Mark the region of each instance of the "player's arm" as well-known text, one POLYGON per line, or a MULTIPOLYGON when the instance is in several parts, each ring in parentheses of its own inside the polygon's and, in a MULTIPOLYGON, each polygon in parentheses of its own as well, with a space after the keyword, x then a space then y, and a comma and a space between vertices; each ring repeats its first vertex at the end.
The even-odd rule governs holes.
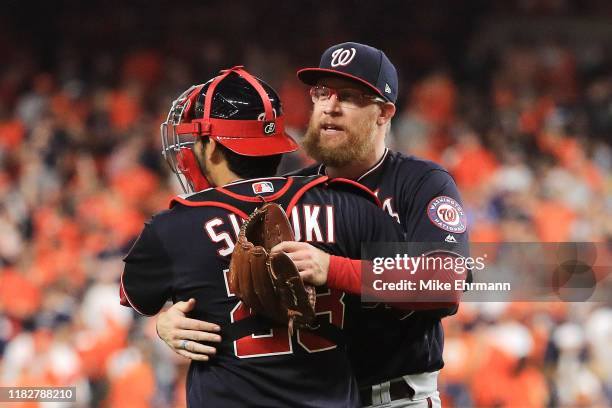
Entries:
POLYGON ((172 263, 151 223, 147 223, 128 254, 124 259, 124 269, 121 279, 120 295, 122 304, 131 307, 139 313, 148 316, 157 314, 172 294, 172 263))
MULTIPOLYGON (((406 242, 412 242, 431 243, 432 248, 428 253, 430 258, 441 257, 445 259, 469 256, 469 240, 467 228, 467 217, 464 211, 461 198, 456 185, 449 173, 441 169, 432 169, 423 176, 413 197, 406 196, 402 198, 405 203, 412 203, 402 222, 406 230, 406 242), (449 243, 452 247, 452 253, 445 250, 435 250, 443 243, 449 243)), ((451 290, 443 294, 444 301, 428 302, 428 299, 436 298, 442 292, 432 293, 422 293, 419 301, 415 304, 403 304, 406 308, 438 310, 442 316, 454 313, 461 297, 462 290, 451 290)), ((416 271, 413 276, 419 275, 421 279, 434 279, 442 283, 449 283, 451 287, 455 289, 455 280, 467 278, 471 272, 459 274, 452 270, 427 268, 429 269, 416 271)))
POLYGON ((176 303, 166 310, 159 313, 156 317, 156 328, 158 336, 174 351, 178 354, 193 360, 202 361, 208 361, 210 357, 216 354, 216 348, 209 345, 202 344, 199 342, 213 343, 217 343, 221 342, 221 338, 218 334, 220 327, 216 324, 187 317, 188 313, 193 310, 196 304, 196 300, 192 298, 187 301, 181 301, 176 303))
POLYGON ((356 294, 362 294, 362 271, 371 269, 369 260, 365 260, 361 250, 362 244, 367 243, 392 242, 403 242, 405 238, 403 231, 398 223, 386 213, 371 202, 363 200, 355 200, 351 203, 350 216, 340 218, 338 228, 343 232, 342 236, 347 237, 349 253, 359 255, 353 259, 337 255, 330 255, 327 286, 356 294))
POLYGON ((407 212, 405 218, 402 222, 406 227, 407 242, 449 242, 449 239, 457 243, 462 255, 469 256, 467 222, 460 195, 454 180, 447 172, 439 169, 433 169, 424 175, 414 197, 403 197, 404 201, 412 200, 411 210, 407 212))
POLYGON ((361 272, 362 268, 361 253, 361 244, 367 242, 404 242, 404 234, 398 223, 384 212, 372 202, 360 195, 343 192, 341 195, 342 199, 337 202, 335 224, 337 244, 343 256, 332 255, 310 244, 303 242, 283 242, 272 248, 271 252, 285 252, 296 265, 304 281, 318 286, 324 284, 331 288, 355 294, 361 294, 361 272))
MULTIPOLYGON (((338 228, 346 232, 337 236, 353 237, 352 242, 360 246, 362 242, 429 242, 436 243, 445 242, 446 236, 443 229, 421 214, 425 214, 432 199, 445 194, 459 202, 459 196, 453 181, 447 173, 436 169, 422 179, 423 184, 416 197, 412 197, 413 210, 407 220, 401 220, 410 227, 411 237, 406 239, 397 235, 398 224, 390 217, 378 209, 373 210, 356 207, 357 211, 350 219, 350 225, 342 225, 338 228)), ((368 295, 369 299, 378 298, 382 295, 368 287, 362 288, 361 271, 372 271, 372 265, 366 261, 339 256, 330 255, 306 243, 288 242, 277 245, 272 251, 285 251, 294 260, 304 280, 316 285, 327 284, 329 287, 360 295, 368 295), (368 293, 362 293, 362 289, 368 290, 368 293)), ((391 282, 401 279, 414 282, 416 289, 401 294, 405 298, 395 300, 392 306, 402 309, 421 310, 444 309, 450 314, 460 299, 461 291, 453 290, 443 293, 420 288, 419 284, 421 280, 435 280, 451 283, 453 288, 457 276, 450 270, 438 270, 429 267, 410 274, 401 270, 388 270, 384 280, 391 282)), ((467 254, 467 234, 461 231, 463 227, 457 227, 455 249, 459 248, 456 253, 430 251, 430 258, 445 259, 467 254)), ((465 222, 464 215, 461 222, 465 222)))
MULTIPOLYGON (((150 316, 158 313, 172 293, 172 265, 171 260, 165 250, 161 241, 150 224, 146 224, 144 229, 136 242, 124 260, 125 264, 121 285, 121 304, 132 307, 141 314, 150 316)), ((156 326, 158 335, 171 348, 177 353, 193 360, 206 361, 216 353, 216 348, 199 343, 201 342, 220 342, 222 338, 216 333, 221 330, 216 324, 189 318, 185 315, 195 307, 195 299, 178 302, 156 316, 156 326)))
MULTIPOLYGON (((440 317, 455 313, 462 294, 462 285, 455 284, 459 280, 465 280, 469 273, 456 258, 469 256, 466 216, 462 208, 459 193, 452 177, 443 169, 430 169, 421 179, 416 189, 406 189, 406 196, 399 198, 411 211, 402 211, 405 215, 401 221, 406 231, 406 249, 410 248, 414 251, 418 247, 418 253, 393 253, 392 256, 407 256, 420 261, 419 265, 406 270, 404 264, 393 263, 379 275, 375 276, 371 265, 361 266, 370 275, 364 281, 362 296, 367 295, 369 300, 381 299, 394 308, 405 310, 426 310, 440 317), (378 289, 385 283, 394 284, 404 282, 410 284, 410 290, 395 291, 391 289, 379 291, 373 289, 374 279, 379 279, 378 289), (421 285, 436 282, 434 286, 421 285), (456 271, 451 265, 458 265, 456 271)), ((350 276, 347 271, 356 269, 359 265, 332 257, 329 270, 336 269, 343 270, 342 276, 350 276)))

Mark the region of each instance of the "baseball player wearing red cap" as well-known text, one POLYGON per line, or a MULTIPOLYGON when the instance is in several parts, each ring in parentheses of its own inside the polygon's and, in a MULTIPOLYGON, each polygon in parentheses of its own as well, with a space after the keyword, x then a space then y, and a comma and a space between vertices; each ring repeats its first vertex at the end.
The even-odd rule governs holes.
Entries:
POLYGON ((145 226, 126 258, 121 283, 122 303, 145 315, 155 315, 169 299, 178 302, 196 299, 195 307, 189 315, 194 319, 205 320, 221 328, 221 338, 215 333, 204 334, 194 339, 177 339, 172 344, 185 353, 212 349, 209 345, 219 341, 214 358, 191 362, 187 379, 187 402, 189 407, 360 407, 359 395, 342 338, 345 316, 350 306, 342 291, 323 288, 317 292, 316 308, 318 329, 289 331, 288 327, 279 325, 254 314, 234 294, 228 284, 229 257, 236 243, 241 223, 255 208, 270 200, 280 204, 291 217, 293 229, 302 239, 315 243, 329 252, 358 259, 361 240, 390 241, 401 239, 401 229, 376 206, 377 199, 368 191, 355 183, 329 180, 327 176, 272 177, 283 153, 295 150, 298 146, 284 131, 281 103, 274 90, 239 67, 234 67, 204 84, 191 87, 174 102, 166 120, 161 127, 163 153, 187 194, 172 199, 170 209, 154 216, 145 226), (365 221, 356 226, 353 220, 355 216, 365 221))

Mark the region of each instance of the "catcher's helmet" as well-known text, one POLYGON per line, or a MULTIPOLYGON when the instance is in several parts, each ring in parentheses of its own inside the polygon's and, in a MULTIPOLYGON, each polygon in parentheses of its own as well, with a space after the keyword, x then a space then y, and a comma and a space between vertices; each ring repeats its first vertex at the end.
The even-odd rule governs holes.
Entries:
POLYGON ((174 101, 166 120, 161 126, 163 153, 173 171, 178 177, 185 192, 201 190, 210 186, 198 167, 196 159, 191 149, 196 137, 210 137, 230 150, 240 155, 251 156, 267 156, 296 151, 298 146, 295 141, 285 133, 280 99, 274 89, 262 81, 252 76, 241 65, 222 71, 220 75, 203 84, 192 86, 174 101))

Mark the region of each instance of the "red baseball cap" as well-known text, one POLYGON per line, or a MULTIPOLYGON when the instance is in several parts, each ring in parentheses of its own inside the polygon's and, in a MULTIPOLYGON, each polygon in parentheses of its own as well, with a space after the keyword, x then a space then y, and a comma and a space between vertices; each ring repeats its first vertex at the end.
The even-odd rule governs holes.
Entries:
POLYGON ((248 156, 266 156, 291 152, 298 150, 298 144, 286 133, 280 100, 276 92, 269 85, 248 73, 241 65, 222 71, 220 75, 190 91, 183 112, 195 118, 176 125, 176 133, 210 137, 237 154, 248 156))

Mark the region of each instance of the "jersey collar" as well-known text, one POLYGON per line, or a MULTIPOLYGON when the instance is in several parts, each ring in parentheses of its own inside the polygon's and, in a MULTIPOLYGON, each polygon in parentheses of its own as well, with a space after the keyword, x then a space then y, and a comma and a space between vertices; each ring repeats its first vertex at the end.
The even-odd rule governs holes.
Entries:
POLYGON ((268 181, 273 180, 284 180, 287 178, 285 177, 278 177, 275 176, 271 177, 267 177, 248 179, 239 179, 232 182, 219 187, 225 188, 226 187, 235 185, 247 182, 268 181))

